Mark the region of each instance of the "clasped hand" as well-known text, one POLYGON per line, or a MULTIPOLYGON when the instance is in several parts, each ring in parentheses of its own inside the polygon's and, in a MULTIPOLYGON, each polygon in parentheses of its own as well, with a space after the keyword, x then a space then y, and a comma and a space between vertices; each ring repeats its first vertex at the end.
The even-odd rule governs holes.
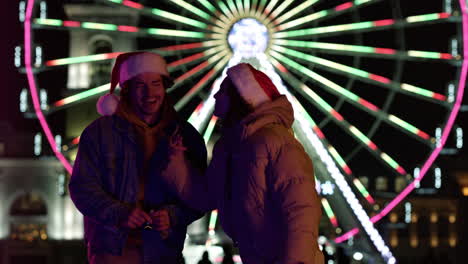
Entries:
POLYGON ((148 213, 137 207, 132 210, 127 219, 123 224, 123 226, 129 228, 134 229, 142 227, 146 222, 150 225, 152 229, 160 232, 162 238, 164 239, 168 237, 171 225, 170 220, 169 213, 167 209, 163 209, 155 211, 153 210, 148 213))

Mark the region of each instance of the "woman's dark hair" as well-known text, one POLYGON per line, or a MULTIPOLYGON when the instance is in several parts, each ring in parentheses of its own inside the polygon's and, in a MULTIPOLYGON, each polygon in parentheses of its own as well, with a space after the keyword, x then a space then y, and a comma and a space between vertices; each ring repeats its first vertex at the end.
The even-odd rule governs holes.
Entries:
POLYGON ((234 124, 242 119, 254 111, 253 107, 249 104, 242 98, 234 84, 230 78, 226 77, 221 85, 227 85, 226 90, 230 100, 230 108, 225 119, 226 125, 234 124))

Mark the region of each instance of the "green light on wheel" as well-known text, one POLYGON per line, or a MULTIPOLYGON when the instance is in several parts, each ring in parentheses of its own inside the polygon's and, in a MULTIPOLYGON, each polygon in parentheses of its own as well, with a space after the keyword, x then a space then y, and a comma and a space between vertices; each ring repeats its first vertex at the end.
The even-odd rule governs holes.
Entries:
POLYGON ((110 24, 106 24, 89 22, 83 22, 82 25, 83 28, 93 29, 104 30, 115 31, 118 29, 117 25, 110 24))
POLYGON ((205 29, 207 26, 207 24, 185 17, 177 15, 174 14, 160 9, 154 8, 150 11, 154 14, 161 17, 165 17, 170 19, 176 21, 186 24, 194 26, 200 28, 205 29))
POLYGON ((415 93, 421 95, 428 97, 433 97, 434 93, 431 91, 423 89, 418 87, 403 83, 401 86, 402 89, 415 93))
POLYGON ((281 32, 274 34, 274 37, 279 38, 290 37, 310 35, 314 35, 332 32, 363 29, 374 27, 374 22, 361 22, 359 23, 355 23, 342 25, 322 27, 306 29, 290 31, 285 32, 281 32))
POLYGON ((371 1, 375 1, 373 0, 355 0, 354 3, 356 5, 360 5, 371 1))
POLYGON ((409 50, 408 53, 409 56, 425 58, 439 59, 440 57, 440 53, 435 52, 431 52, 415 51, 409 50))
POLYGON ((216 9, 217 8, 213 6, 209 1, 205 0, 199 0, 200 3, 211 12, 214 12, 216 9))
POLYGON ((98 95, 105 92, 109 90, 110 84, 106 84, 101 86, 100 86, 78 94, 68 97, 56 102, 56 103, 53 105, 57 107, 72 103, 86 98, 92 96, 98 95))
POLYGON ((107 0, 107 1, 119 4, 121 4, 123 0, 107 0))
POLYGON ((382 159, 388 163, 392 168, 397 169, 399 167, 398 163, 385 153, 381 153, 381 155, 382 159))
POLYGON ((176 36, 180 37, 199 38, 204 38, 205 36, 205 34, 200 32, 184 31, 177 30, 161 29, 154 28, 150 28, 146 30, 149 34, 165 36, 176 36))
POLYGON ((63 21, 55 19, 41 19, 39 18, 34 20, 36 24, 48 25, 53 26, 62 26, 63 22, 63 21))
POLYGON ((412 16, 406 18, 406 21, 410 23, 421 22, 426 21, 439 19, 440 18, 439 13, 436 13, 432 14, 428 14, 424 15, 412 16))
POLYGON ((397 124, 407 130, 415 134, 418 134, 419 130, 419 129, 406 122, 395 116, 390 114, 389 116, 389 120, 397 124))

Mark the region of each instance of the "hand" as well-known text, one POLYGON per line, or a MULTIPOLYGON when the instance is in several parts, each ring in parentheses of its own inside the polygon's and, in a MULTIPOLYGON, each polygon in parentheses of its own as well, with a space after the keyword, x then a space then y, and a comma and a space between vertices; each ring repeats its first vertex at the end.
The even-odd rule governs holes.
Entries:
POLYGON ((145 212, 140 208, 139 209, 138 207, 133 209, 127 219, 122 225, 129 228, 134 229, 141 227, 145 222, 150 222, 148 223, 152 224, 152 218, 145 212))
POLYGON ((150 214, 152 221, 153 228, 158 231, 159 231, 162 238, 165 239, 169 236, 170 226, 171 228, 169 213, 167 209, 160 209, 162 210, 155 211, 151 211, 150 214))
POLYGON ((181 127, 177 126, 175 130, 171 136, 169 140, 170 154, 172 155, 176 154, 180 154, 187 150, 187 149, 183 144, 183 139, 179 131, 181 127))

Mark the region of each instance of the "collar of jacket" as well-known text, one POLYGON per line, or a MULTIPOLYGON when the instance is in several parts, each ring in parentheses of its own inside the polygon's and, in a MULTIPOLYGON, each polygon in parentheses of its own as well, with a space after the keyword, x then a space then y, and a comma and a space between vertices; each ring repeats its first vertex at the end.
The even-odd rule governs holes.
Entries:
POLYGON ((236 125, 230 129, 228 129, 225 133, 232 143, 234 145, 239 143, 253 134, 260 129, 272 124, 278 124, 290 129, 294 121, 294 112, 291 104, 284 95, 273 101, 264 103, 260 105, 250 114, 243 119, 236 125))
POLYGON ((117 131, 121 134, 126 136, 136 145, 137 145, 137 141, 136 137, 137 137, 135 128, 133 126, 129 121, 115 114, 113 116, 112 114, 113 120, 113 125, 115 130, 117 131))

